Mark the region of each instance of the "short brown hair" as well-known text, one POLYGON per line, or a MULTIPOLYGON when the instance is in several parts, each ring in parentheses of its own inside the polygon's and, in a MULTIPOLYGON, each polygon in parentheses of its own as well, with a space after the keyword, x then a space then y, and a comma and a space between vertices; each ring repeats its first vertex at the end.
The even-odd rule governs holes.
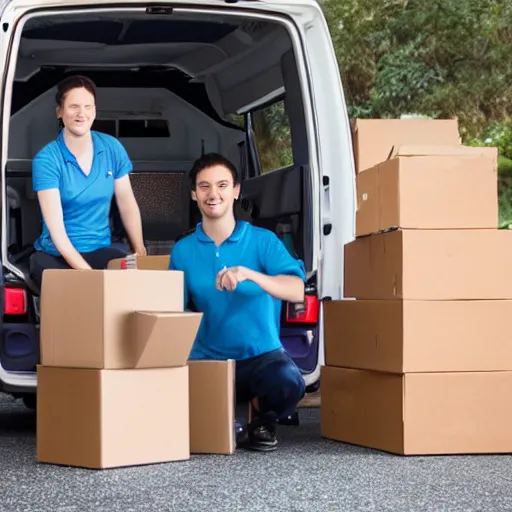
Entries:
POLYGON ((189 174, 192 190, 196 190, 196 183, 198 174, 205 169, 217 166, 222 166, 229 170, 233 179, 233 185, 236 185, 240 183, 240 179, 238 171, 235 165, 229 160, 223 156, 217 153, 209 153, 203 155, 195 161, 189 174))
POLYGON ((64 79, 59 83, 57 87, 57 91, 55 99, 58 106, 61 107, 64 100, 68 92, 73 89, 78 88, 84 88, 92 95, 96 101, 96 87, 93 81, 87 77, 80 75, 74 75, 68 77, 64 79))

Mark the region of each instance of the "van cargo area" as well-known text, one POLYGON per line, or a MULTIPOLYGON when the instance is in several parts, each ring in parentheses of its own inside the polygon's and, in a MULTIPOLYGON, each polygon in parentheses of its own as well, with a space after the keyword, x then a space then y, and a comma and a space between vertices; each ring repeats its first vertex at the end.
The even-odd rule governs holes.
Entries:
MULTIPOLYGON (((38 315, 38 289, 30 279, 29 262, 35 240, 41 232, 41 214, 31 178, 33 158, 41 148, 58 136, 59 128, 54 107, 57 82, 71 74, 85 74, 97 84, 97 113, 93 129, 116 136, 126 149, 134 165, 131 180, 141 211, 148 254, 169 254, 176 239, 195 227, 200 214, 190 195, 188 173, 194 160, 206 152, 220 152, 236 163, 242 174, 242 199, 237 206, 237 217, 275 231, 293 254, 304 260, 308 275, 306 312, 283 304, 282 343, 299 366, 311 391, 319 380, 316 263, 320 240, 316 233, 319 213, 318 179, 313 177, 304 104, 308 85, 300 75, 294 41, 284 18, 242 15, 223 10, 182 8, 114 7, 110 4, 108 9, 59 10, 34 12, 23 18, 21 37, 12 39, 12 89, 7 81, 5 101, 11 112, 8 140, 8 154, 2 156, 5 190, 2 213, 2 255, 4 288, 22 303, 17 310, 4 311, 0 349, 0 380, 5 391, 22 393, 28 381, 35 387, 35 366, 39 362, 38 315)), ((127 241, 114 200, 112 205, 111 224, 114 241, 127 241)))

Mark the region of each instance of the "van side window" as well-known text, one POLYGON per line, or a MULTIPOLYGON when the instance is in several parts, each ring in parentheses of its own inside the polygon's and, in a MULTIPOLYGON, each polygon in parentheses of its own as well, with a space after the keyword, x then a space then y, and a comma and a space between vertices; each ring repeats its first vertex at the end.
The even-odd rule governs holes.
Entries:
POLYGON ((293 164, 292 142, 289 118, 285 108, 284 99, 259 109, 252 112, 252 120, 254 135, 260 162, 261 174, 273 171, 293 164))
POLYGON ((228 114, 226 117, 226 121, 231 124, 245 131, 246 127, 245 116, 240 114, 228 114))
POLYGON ((166 138, 170 137, 169 127, 167 121, 159 119, 141 120, 129 119, 131 120, 119 120, 119 138, 166 138))
POLYGON ((96 119, 92 125, 92 129, 104 133, 111 135, 117 138, 166 138, 170 137, 170 132, 167 120, 155 119, 96 119))

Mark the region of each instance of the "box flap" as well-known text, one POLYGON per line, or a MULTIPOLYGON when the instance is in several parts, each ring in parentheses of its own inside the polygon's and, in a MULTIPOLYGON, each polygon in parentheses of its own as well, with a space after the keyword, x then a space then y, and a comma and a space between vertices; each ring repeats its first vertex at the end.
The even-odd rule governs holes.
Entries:
POLYGON ((199 328, 203 313, 183 312, 150 312, 138 311, 133 314, 134 328, 134 342, 135 353, 134 368, 175 367, 185 366, 199 328))
POLYGON ((389 155, 389 159, 400 157, 423 156, 485 156, 497 161, 498 151, 496 147, 477 147, 458 145, 435 145, 404 144, 393 146, 389 155))

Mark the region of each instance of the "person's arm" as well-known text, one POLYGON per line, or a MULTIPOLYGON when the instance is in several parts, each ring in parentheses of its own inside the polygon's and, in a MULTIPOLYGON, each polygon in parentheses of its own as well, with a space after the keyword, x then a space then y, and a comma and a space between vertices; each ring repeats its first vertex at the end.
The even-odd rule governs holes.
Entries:
POLYGON ((114 160, 116 163, 114 176, 115 180, 114 184, 115 196, 122 222, 134 250, 137 255, 146 255, 146 250, 144 243, 141 217, 139 207, 135 198, 129 177, 129 174, 133 168, 132 163, 124 147, 117 139, 113 139, 114 160))
POLYGON ((304 290, 305 292, 304 282, 301 278, 293 275, 278 275, 272 276, 246 268, 244 270, 246 278, 258 285, 265 291, 274 297, 281 300, 293 302, 300 302, 304 300, 304 290))
POLYGON ((115 194, 116 200, 123 225, 127 233, 136 254, 141 255, 146 255, 146 250, 144 244, 140 211, 139 207, 135 198, 128 174, 125 174, 124 176, 115 180, 115 194))
POLYGON ((69 265, 72 269, 87 270, 92 268, 90 266, 72 244, 66 232, 64 223, 60 192, 60 179, 59 172, 51 158, 40 157, 36 157, 33 162, 33 187, 37 195, 43 218, 48 228, 53 243, 57 250, 69 265))
POLYGON ((219 272, 217 279, 217 288, 220 290, 225 289, 229 291, 237 290, 247 295, 255 295, 259 292, 253 287, 246 286, 246 282, 252 282, 265 292, 280 300, 295 302, 300 302, 304 300, 304 281, 299 277, 292 275, 269 275, 241 266, 236 266, 219 272))
POLYGON ((261 252, 264 269, 264 273, 239 266, 221 271, 217 277, 217 285, 219 289, 225 288, 230 291, 235 290, 239 284, 245 281, 250 281, 259 286, 263 290, 278 299, 293 302, 300 302, 304 300, 305 286, 305 272, 303 262, 292 257, 284 245, 275 234, 269 233, 261 247, 257 247, 261 252))

